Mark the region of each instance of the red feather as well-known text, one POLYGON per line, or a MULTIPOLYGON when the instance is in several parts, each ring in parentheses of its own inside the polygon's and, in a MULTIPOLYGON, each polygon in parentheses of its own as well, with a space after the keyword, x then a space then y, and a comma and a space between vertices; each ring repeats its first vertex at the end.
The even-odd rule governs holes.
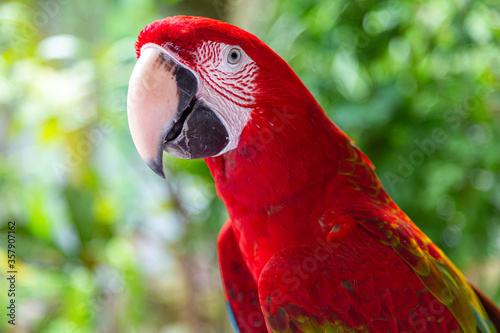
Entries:
POLYGON ((244 317, 259 306, 252 300, 256 292, 269 330, 275 332, 332 332, 336 330, 386 332, 438 332, 473 331, 478 327, 485 329, 487 316, 479 301, 461 273, 397 206, 384 190, 371 162, 338 127, 334 125, 290 67, 274 52, 256 37, 234 26, 210 19, 180 16, 154 22, 142 31, 136 45, 138 57, 143 44, 152 43, 169 47, 188 68, 196 70, 194 59, 199 45, 207 40, 240 46, 258 65, 254 91, 255 107, 241 135, 236 149, 220 156, 205 159, 216 183, 217 192, 226 205, 231 221, 223 229, 219 242, 221 269, 226 294, 238 322, 243 327, 244 317))

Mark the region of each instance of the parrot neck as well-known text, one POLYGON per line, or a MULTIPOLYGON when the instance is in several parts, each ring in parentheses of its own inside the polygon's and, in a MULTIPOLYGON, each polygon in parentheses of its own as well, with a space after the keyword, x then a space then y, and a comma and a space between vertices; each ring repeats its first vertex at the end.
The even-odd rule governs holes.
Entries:
POLYGON ((310 111, 307 115, 298 112, 291 108, 258 110, 246 126, 240 138, 238 148, 223 155, 205 160, 214 178, 219 196, 223 199, 232 219, 241 213, 250 209, 264 212, 275 207, 285 206, 299 196, 309 195, 337 177, 335 171, 339 153, 350 141, 329 119, 321 108, 315 102, 305 107, 310 111))
MULTIPOLYGON (((243 256, 256 280, 264 266, 277 251, 294 246, 313 244, 319 239, 328 239, 327 234, 339 229, 338 224, 344 223, 340 217, 343 208, 346 212, 355 205, 364 205, 372 199, 386 203, 390 201, 373 170, 371 163, 366 157, 338 127, 334 125, 307 90, 305 100, 278 101, 279 108, 262 102, 241 134, 238 148, 220 156, 205 159, 214 178, 218 195, 224 200, 243 256)), ((336 238, 352 229, 349 225, 336 232, 336 238)))

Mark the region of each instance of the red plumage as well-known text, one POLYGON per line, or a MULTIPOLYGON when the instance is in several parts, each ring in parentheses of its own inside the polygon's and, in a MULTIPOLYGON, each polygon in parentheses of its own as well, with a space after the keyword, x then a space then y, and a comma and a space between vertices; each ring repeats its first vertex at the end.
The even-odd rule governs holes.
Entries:
POLYGON ((269 332, 366 332, 417 332, 494 331, 479 300, 460 272, 396 205, 383 188, 370 161, 339 128, 333 124, 291 68, 275 53, 256 37, 231 25, 210 19, 180 16, 154 22, 141 32, 136 45, 137 56, 144 44, 154 43, 175 52, 180 62, 196 72, 196 50, 205 40, 240 46, 258 66, 251 118, 243 129, 236 149, 205 160, 215 180, 217 192, 226 205, 230 219, 223 228, 218 243, 221 271, 225 292, 241 332, 264 332, 264 318, 269 332))

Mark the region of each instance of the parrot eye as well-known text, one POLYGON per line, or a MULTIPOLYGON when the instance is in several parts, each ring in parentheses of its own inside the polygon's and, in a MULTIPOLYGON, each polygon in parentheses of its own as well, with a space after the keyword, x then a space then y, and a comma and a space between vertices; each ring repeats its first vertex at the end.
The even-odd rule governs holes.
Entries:
POLYGON ((236 48, 233 48, 229 51, 228 56, 228 62, 232 64, 235 64, 239 62, 241 58, 241 54, 240 50, 236 48))

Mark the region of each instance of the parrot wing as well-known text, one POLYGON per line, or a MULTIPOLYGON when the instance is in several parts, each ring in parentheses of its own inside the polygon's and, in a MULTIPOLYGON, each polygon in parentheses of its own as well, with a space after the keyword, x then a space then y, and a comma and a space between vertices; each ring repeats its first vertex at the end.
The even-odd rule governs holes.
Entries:
POLYGON ((361 227, 357 227, 351 235, 337 243, 333 241, 315 246, 293 247, 279 252, 271 258, 263 270, 259 279, 259 298, 270 332, 288 333, 297 332, 307 333, 312 332, 455 332, 463 331, 451 312, 428 289, 405 261, 390 247, 383 244, 361 227))
POLYGON ((349 222, 360 226, 383 244, 393 249, 395 253, 409 265, 429 292, 438 300, 448 308, 466 332, 495 332, 494 325, 500 332, 500 311, 496 305, 481 293, 475 292, 463 275, 456 267, 408 217, 397 207, 384 190, 374 171, 374 167, 370 160, 353 144, 348 142, 342 158, 338 172, 347 178, 349 186, 366 194, 373 205, 356 207, 350 204, 343 215, 340 211, 339 216, 344 215, 349 222), (494 324, 488 319, 488 313, 494 324))
POLYGON ((384 219, 365 219, 361 224, 364 228, 384 244, 392 248, 412 269, 426 288, 437 299, 448 308, 466 332, 475 332, 476 328, 480 332, 496 332, 494 327, 474 290, 466 280, 464 276, 458 269, 430 239, 408 218, 399 218, 394 216, 378 214, 384 219))
POLYGON ((228 313, 234 329, 236 333, 263 333, 267 331, 262 312, 259 304, 257 286, 254 279, 251 275, 242 257, 238 244, 236 240, 230 220, 228 220, 221 229, 218 239, 218 251, 220 272, 222 280, 228 313))

